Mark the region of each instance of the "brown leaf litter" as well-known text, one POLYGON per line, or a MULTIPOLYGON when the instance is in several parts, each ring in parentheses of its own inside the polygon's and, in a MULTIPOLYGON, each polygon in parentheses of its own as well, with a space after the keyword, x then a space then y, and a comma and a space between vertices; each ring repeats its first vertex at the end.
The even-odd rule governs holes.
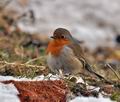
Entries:
POLYGON ((21 101, 22 102, 66 102, 66 97, 68 90, 67 86, 66 85, 63 81, 59 80, 53 81, 47 80, 49 81, 4 81, 3 83, 7 84, 12 83, 13 83, 18 90, 19 91, 19 95, 18 95, 21 101))

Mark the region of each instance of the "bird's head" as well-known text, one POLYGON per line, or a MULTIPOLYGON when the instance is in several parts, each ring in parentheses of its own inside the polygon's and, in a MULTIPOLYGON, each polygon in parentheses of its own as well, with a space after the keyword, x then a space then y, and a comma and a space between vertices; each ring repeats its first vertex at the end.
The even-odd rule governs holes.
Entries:
POLYGON ((63 41, 61 40, 66 41, 64 40, 75 43, 80 43, 80 41, 76 40, 78 39, 73 38, 71 34, 67 29, 63 28, 58 28, 54 31, 53 36, 50 37, 53 38, 55 40, 59 40, 63 41))
POLYGON ((64 45, 68 45, 72 43, 79 43, 79 41, 72 37, 72 36, 68 30, 64 28, 58 28, 54 31, 53 36, 50 37, 53 39, 48 45, 47 52, 51 52, 55 53, 60 52, 60 51, 64 45))
POLYGON ((70 37, 72 37, 70 33, 67 29, 61 28, 59 28, 55 30, 53 34, 54 35, 50 37, 53 38, 55 40, 70 40, 70 37))

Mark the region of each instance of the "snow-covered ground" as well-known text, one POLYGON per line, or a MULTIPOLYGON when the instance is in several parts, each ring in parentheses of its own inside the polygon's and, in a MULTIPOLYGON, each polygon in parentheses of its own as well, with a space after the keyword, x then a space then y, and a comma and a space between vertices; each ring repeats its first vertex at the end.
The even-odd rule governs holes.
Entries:
MULTIPOLYGON (((18 97, 19 93, 15 86, 13 85, 15 84, 9 83, 11 84, 6 84, 0 83, 0 102, 20 102, 19 98, 18 97)), ((21 81, 38 81, 48 79, 49 76, 50 78, 50 80, 54 80, 58 79, 59 80, 58 76, 53 75, 49 74, 51 75, 48 75, 48 77, 44 77, 43 75, 36 77, 33 79, 21 78, 9 76, 0 76, 0 81, 6 81, 10 80, 21 81)), ((101 95, 99 98, 89 97, 77 97, 74 99, 68 102, 114 102, 112 101, 108 98, 103 98, 101 95)), ((81 78, 79 81, 80 81, 82 82, 81 78)))
POLYGON ((114 102, 110 100, 111 99, 101 97, 97 98, 91 97, 86 98, 88 97, 76 97, 76 98, 70 101, 71 102, 114 102))
MULTIPOLYGON (((15 84, 9 83, 11 84, 6 84, 0 83, 0 102, 20 102, 20 101, 17 95, 19 94, 19 93, 15 86, 13 85, 15 84)), ((7 77, 6 78, 7 80, 7 77)))
POLYGON ((56 75, 55 75, 50 74, 46 76, 42 75, 36 77, 32 79, 30 78, 23 78, 19 77, 7 76, 0 76, 0 81, 6 81, 10 80, 21 81, 35 81, 48 80, 48 79, 51 80, 59 80, 59 77, 56 75))

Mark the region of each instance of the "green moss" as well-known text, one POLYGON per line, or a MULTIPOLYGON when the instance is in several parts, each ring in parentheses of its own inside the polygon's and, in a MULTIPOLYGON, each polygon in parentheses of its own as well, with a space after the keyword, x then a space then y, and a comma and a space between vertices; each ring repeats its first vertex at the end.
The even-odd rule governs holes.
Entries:
POLYGON ((116 92, 111 95, 111 99, 116 101, 120 101, 120 92, 116 92))

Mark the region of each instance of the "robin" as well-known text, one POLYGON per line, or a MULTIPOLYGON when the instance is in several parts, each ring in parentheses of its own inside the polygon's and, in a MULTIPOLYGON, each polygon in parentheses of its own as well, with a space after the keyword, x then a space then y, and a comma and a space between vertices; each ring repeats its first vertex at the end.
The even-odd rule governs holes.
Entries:
POLYGON ((52 72, 57 73, 55 74, 60 74, 61 71, 64 74, 70 74, 75 75, 81 73, 83 73, 85 69, 86 70, 91 73, 92 73, 97 76, 101 78, 103 76, 101 76, 94 71, 91 67, 87 60, 85 59, 84 54, 81 47, 80 46, 79 41, 72 37, 72 36, 69 31, 63 28, 60 28, 56 29, 51 37, 53 40, 50 41, 47 48, 47 62, 48 66, 52 72))

